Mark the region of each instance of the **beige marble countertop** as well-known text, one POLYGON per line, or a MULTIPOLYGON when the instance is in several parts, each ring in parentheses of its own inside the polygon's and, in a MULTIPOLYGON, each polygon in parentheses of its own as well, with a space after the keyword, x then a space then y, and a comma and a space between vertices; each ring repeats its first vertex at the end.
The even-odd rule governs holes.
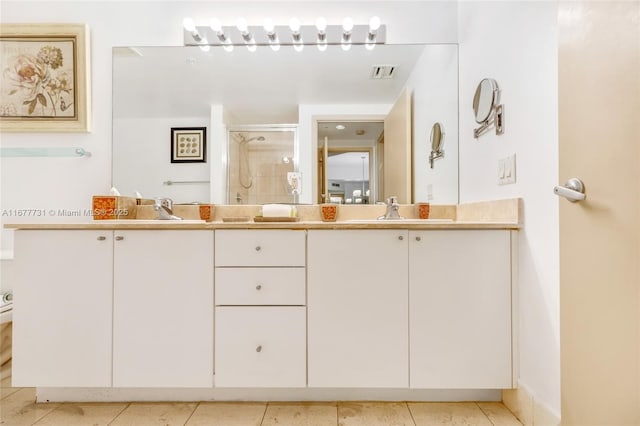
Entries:
POLYGON ((332 222, 310 221, 288 222, 218 222, 196 223, 189 222, 182 224, 178 221, 156 221, 159 223, 150 223, 146 221, 129 220, 125 224, 123 220, 68 223, 37 223, 5 224, 5 228, 29 230, 80 230, 103 229, 156 230, 173 230, 180 229, 184 230, 231 229, 376 229, 509 229, 518 229, 522 226, 518 223, 498 222, 452 221, 426 220, 422 223, 416 220, 406 221, 381 221, 377 222, 369 221, 340 221, 332 222))
POLYGON ((136 219, 103 220, 72 222, 48 222, 8 223, 3 226, 9 229, 38 229, 45 230, 68 229, 72 230, 91 229, 135 229, 146 230, 179 229, 189 230, 206 229, 376 229, 409 229, 413 230, 444 229, 507 229, 516 230, 522 228, 522 200, 518 198, 453 205, 432 205, 429 219, 423 220, 417 219, 417 207, 413 205, 401 205, 399 213, 407 220, 375 220, 384 212, 385 206, 374 205, 368 206, 338 206, 338 220, 334 222, 324 222, 320 220, 319 206, 297 206, 300 222, 255 222, 252 218, 258 214, 260 206, 249 206, 215 205, 211 221, 192 220, 178 221, 150 220, 154 215, 146 211, 140 210, 136 219), (221 219, 242 216, 252 219, 242 222, 225 222, 221 219))

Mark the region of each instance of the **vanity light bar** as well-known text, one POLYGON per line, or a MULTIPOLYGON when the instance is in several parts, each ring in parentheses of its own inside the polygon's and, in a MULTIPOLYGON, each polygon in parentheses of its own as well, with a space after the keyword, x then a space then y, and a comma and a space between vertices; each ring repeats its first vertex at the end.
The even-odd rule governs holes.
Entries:
POLYGON ((258 45, 275 47, 281 45, 298 47, 300 51, 303 45, 340 45, 344 46, 359 45, 366 45, 368 49, 378 44, 386 44, 386 26, 381 24, 379 18, 373 17, 369 25, 356 25, 348 18, 340 25, 327 25, 325 18, 319 18, 314 25, 301 25, 299 20, 293 18, 288 25, 277 26, 270 20, 265 20, 265 26, 248 26, 244 20, 239 20, 239 25, 229 26, 222 26, 217 19, 211 20, 212 25, 202 26, 196 26, 190 18, 185 19, 184 32, 184 46, 201 46, 205 45, 226 47, 247 45, 252 47, 258 45))

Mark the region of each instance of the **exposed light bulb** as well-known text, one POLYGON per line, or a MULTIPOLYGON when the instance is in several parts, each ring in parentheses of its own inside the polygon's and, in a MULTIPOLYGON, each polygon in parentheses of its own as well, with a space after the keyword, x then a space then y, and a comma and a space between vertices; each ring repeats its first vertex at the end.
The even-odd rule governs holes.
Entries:
POLYGON ((242 33, 246 33, 248 28, 248 26, 247 21, 243 18, 239 18, 236 23, 236 26, 238 30, 242 33))
POLYGON ((246 45, 248 46, 247 47, 248 51, 253 53, 254 52, 257 50, 257 45, 254 43, 250 43, 246 45))
POLYGON ((323 32, 326 30, 327 26, 327 20, 323 17, 318 17, 316 20, 316 27, 318 31, 323 32))
POLYGON ((350 32, 353 30, 354 24, 352 18, 348 17, 343 20, 343 30, 346 32, 350 32))
POLYGON ((297 43, 293 45, 294 50, 298 52, 301 52, 303 50, 304 46, 304 45, 300 43, 297 43))
POLYGON ((349 51, 351 48, 351 43, 343 43, 345 42, 341 43, 341 47, 343 51, 349 51))
POLYGON ((210 21, 210 28, 217 33, 221 32, 222 28, 222 25, 220 21, 216 18, 212 18, 210 21))
POLYGON ((234 48, 234 46, 232 44, 228 43, 224 44, 223 45, 223 49, 227 52, 232 52, 234 48))
POLYGON ((279 51, 280 49, 280 44, 270 44, 271 49, 275 52, 279 51))
POLYGON ((202 51, 204 52, 208 52, 210 50, 210 46, 207 41, 206 39, 202 39, 204 40, 201 42, 205 43, 199 46, 202 51))
POLYGON ((317 44, 318 51, 326 51, 328 46, 327 43, 321 43, 317 44))
POLYGON ((367 42, 366 44, 365 42, 365 48, 370 51, 374 49, 376 45, 375 43, 371 43, 367 42))
POLYGON ((275 26, 272 19, 270 18, 266 18, 263 25, 264 28, 267 33, 271 33, 274 31, 275 27, 275 26))
POLYGON ((374 16, 370 19, 369 23, 369 27, 370 31, 376 31, 380 28, 381 22, 380 18, 378 16, 374 16))
POLYGON ((190 32, 194 32, 196 28, 194 21, 190 18, 185 18, 183 21, 183 26, 186 31, 190 32))
POLYGON ((289 22, 289 26, 292 32, 296 33, 299 32, 301 25, 301 23, 299 19, 294 17, 295 18, 291 18, 289 22))

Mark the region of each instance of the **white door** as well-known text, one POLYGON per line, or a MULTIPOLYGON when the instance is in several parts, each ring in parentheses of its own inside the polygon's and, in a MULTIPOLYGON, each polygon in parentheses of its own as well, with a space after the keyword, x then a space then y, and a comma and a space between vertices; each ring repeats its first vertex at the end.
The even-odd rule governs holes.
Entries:
POLYGON ((74 387, 111 387, 112 285, 113 231, 73 230, 20 230, 15 233, 15 266, 16 274, 13 331, 13 386, 74 387))
POLYGON ((113 383, 115 387, 211 387, 213 382, 213 231, 168 230, 164 231, 135 230, 115 231, 114 264, 114 290, 113 383))
POLYGON ((511 233, 507 230, 432 230, 428 231, 413 231, 409 233, 410 355, 410 387, 415 388, 452 389, 499 389, 512 387, 511 302, 511 233))
POLYGON ((384 121, 384 143, 383 156, 384 160, 383 183, 384 192, 381 197, 384 200, 390 196, 397 196, 400 204, 408 204, 412 202, 412 145, 411 94, 406 88, 398 98, 384 121))
POLYGON ((308 300, 308 382, 310 387, 379 387, 408 388, 408 319, 407 230, 310 230, 308 234, 308 300))
POLYGON ((639 275, 640 217, 639 211, 640 155, 640 2, 561 2, 559 14, 559 172, 561 183, 570 178, 580 178, 586 186, 587 200, 577 203, 560 200, 560 290, 561 418, 564 425, 631 425, 640 423, 640 279, 639 275))

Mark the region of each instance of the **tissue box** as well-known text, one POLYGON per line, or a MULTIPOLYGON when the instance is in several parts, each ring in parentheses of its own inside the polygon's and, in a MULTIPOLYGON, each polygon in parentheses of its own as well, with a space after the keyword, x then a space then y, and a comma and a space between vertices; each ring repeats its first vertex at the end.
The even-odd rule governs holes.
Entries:
POLYGON ((102 195, 97 196, 93 196, 92 209, 93 220, 131 219, 136 219, 137 203, 137 199, 133 197, 102 195))

